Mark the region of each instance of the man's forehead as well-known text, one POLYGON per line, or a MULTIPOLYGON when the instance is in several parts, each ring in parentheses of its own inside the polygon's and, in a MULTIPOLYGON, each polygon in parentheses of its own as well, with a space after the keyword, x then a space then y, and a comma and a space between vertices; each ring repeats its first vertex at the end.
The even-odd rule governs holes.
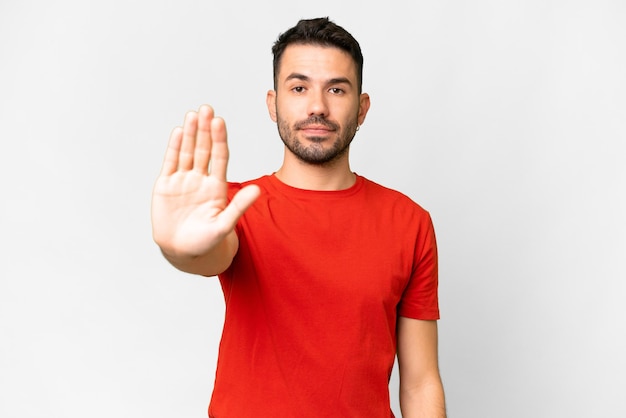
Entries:
POLYGON ((291 44, 285 50, 281 58, 279 76, 283 80, 293 73, 303 74, 313 78, 318 73, 320 76, 356 78, 356 66, 350 54, 337 47, 312 44, 291 44))

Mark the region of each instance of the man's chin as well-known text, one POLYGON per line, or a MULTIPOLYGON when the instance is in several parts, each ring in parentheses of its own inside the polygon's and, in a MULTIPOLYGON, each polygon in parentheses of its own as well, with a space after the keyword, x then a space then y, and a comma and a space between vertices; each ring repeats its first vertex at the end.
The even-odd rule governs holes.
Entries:
POLYGON ((332 148, 325 147, 317 142, 309 146, 297 149, 292 151, 299 160, 305 163, 313 165, 322 166, 330 164, 339 159, 344 154, 346 150, 339 150, 332 148))

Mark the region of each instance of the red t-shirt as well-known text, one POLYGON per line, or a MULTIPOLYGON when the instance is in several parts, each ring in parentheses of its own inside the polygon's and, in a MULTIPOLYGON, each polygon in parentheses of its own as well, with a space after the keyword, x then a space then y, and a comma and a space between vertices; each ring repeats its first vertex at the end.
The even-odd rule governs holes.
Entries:
POLYGON ((429 214, 406 196, 376 184, 360 176, 351 188, 339 191, 310 191, 290 187, 271 175, 243 184, 230 184, 230 196, 247 184, 254 183, 261 187, 261 196, 237 223, 239 250, 230 267, 219 277, 225 297, 225 319, 209 416, 216 418, 360 417, 379 418, 393 417, 390 407, 388 384, 396 352, 396 315, 426 320, 439 319, 437 291, 437 255, 434 231, 429 214))

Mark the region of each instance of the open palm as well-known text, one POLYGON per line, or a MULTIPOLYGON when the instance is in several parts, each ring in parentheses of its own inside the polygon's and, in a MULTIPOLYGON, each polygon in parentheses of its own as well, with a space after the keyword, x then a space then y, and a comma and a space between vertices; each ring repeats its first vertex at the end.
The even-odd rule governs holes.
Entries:
POLYGON ((225 124, 221 118, 214 117, 213 108, 203 105, 198 112, 190 112, 186 115, 183 127, 178 127, 172 132, 161 172, 154 187, 152 203, 152 214, 153 236, 156 242, 165 252, 193 257, 202 255, 212 250, 233 230, 238 219, 260 194, 257 186, 248 186, 235 195, 231 202, 228 202, 226 174, 229 154, 225 124))

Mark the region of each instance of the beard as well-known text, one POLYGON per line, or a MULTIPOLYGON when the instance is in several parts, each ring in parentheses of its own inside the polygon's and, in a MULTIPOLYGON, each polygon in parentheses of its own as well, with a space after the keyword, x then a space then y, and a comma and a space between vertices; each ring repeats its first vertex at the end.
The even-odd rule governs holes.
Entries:
POLYGON ((307 119, 294 123, 292 127, 277 114, 277 124, 280 137, 287 148, 301 161, 308 164, 317 165, 326 165, 335 161, 346 154, 353 139, 356 133, 358 124, 356 116, 348 122, 346 126, 342 128, 338 123, 328 120, 321 116, 312 116, 307 119), (334 142, 329 146, 325 146, 324 143, 333 139, 326 137, 306 137, 312 143, 307 146, 300 141, 297 136, 298 131, 309 125, 322 125, 327 128, 336 135, 334 142))

